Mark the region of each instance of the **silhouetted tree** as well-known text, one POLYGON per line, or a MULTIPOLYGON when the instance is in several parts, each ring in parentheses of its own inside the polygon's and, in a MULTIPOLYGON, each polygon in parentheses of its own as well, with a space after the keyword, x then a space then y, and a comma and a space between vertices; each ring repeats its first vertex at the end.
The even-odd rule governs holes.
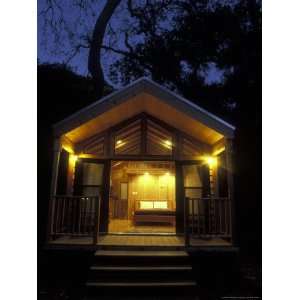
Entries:
MULTIPOLYGON (((78 54, 81 48, 89 49, 88 66, 89 72, 93 79, 95 91, 98 97, 99 98, 103 96, 105 84, 106 84, 101 63, 101 51, 106 29, 111 18, 117 6, 120 4, 121 0, 111 0, 107 1, 98 15, 91 35, 90 33, 90 29, 85 28, 86 32, 76 33, 76 29, 68 24, 61 1, 57 0, 46 0, 45 7, 40 12, 40 17, 44 19, 44 26, 49 27, 54 35, 55 42, 59 47, 63 48, 61 39, 63 35, 62 30, 66 33, 70 43, 71 43, 72 49, 71 53, 66 54, 68 63, 72 58, 78 54)), ((98 1, 80 0, 74 2, 73 6, 77 8, 79 14, 83 11, 93 10, 91 4, 98 1)), ((95 16, 94 11, 92 16, 95 16)))
MULTIPOLYGON (((61 120, 96 100, 97 98, 92 79, 81 76, 75 73, 68 67, 64 65, 54 64, 44 64, 38 66, 38 91, 37 95, 38 105, 38 212, 39 224, 38 228, 39 234, 39 241, 43 246, 46 230, 48 204, 50 189, 50 181, 52 170, 52 159, 53 154, 52 147, 53 137, 52 126, 57 122, 61 120)), ((111 93, 111 88, 105 85, 104 94, 111 93)))
MULTIPOLYGON (((69 28, 66 31, 74 42, 74 36, 80 36, 73 44, 74 51, 66 54, 71 59, 82 47, 92 52, 92 41, 95 47, 88 63, 91 68, 95 67, 94 73, 90 72, 94 77, 94 94, 89 99, 95 99, 102 94, 102 87, 95 88, 95 86, 103 84, 103 73, 100 58, 106 54, 115 55, 115 62, 111 64, 108 76, 115 84, 123 85, 141 76, 149 76, 213 112, 233 122, 238 127, 235 142, 236 156, 236 189, 240 232, 244 232, 244 249, 259 246, 261 199, 261 170, 260 165, 261 137, 261 1, 247 0, 228 1, 224 0, 194 0, 152 1, 125 0, 121 1, 107 1, 95 11, 93 21, 99 20, 99 30, 93 24, 79 33, 69 28), (208 75, 215 69, 220 75, 218 80, 207 81, 208 75), (113 27, 110 21, 114 11, 118 18, 118 24, 113 27), (117 6, 123 9, 117 12, 117 6)), ((83 1, 75 2, 77 8, 87 11, 90 3, 104 3, 100 1, 83 1)), ((57 24, 53 22, 54 28, 59 24, 66 24, 61 8, 57 7, 57 24)), ((76 95, 71 91, 64 99, 72 99, 72 106, 76 109, 76 95)), ((47 9, 42 12, 49 17, 52 9, 47 9)), ((60 1, 46 0, 56 5, 60 1)), ((82 99, 87 100, 89 93, 82 99)), ((55 111, 52 106, 48 109, 55 111)))

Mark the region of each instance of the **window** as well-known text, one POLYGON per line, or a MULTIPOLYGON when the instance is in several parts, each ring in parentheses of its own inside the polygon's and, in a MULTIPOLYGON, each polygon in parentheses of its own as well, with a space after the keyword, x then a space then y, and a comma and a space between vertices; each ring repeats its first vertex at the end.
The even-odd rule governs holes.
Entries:
POLYGON ((79 195, 86 196, 99 196, 101 192, 102 187, 103 175, 103 169, 104 165, 102 163, 90 162, 82 162, 80 161, 76 163, 75 186, 75 193, 79 195))

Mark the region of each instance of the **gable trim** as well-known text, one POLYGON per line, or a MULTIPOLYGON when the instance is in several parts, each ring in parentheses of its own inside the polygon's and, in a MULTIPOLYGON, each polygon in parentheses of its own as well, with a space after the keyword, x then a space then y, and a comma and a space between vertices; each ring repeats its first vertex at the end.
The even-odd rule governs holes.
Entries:
POLYGON ((83 124, 118 105, 125 102, 130 98, 142 92, 148 93, 151 95, 155 96, 174 108, 184 112, 191 117, 207 126, 228 137, 233 137, 234 133, 235 127, 218 117, 181 96, 158 84, 147 78, 141 78, 137 80, 121 89, 110 94, 90 105, 82 109, 61 121, 56 123, 53 127, 55 136, 59 136, 83 124))

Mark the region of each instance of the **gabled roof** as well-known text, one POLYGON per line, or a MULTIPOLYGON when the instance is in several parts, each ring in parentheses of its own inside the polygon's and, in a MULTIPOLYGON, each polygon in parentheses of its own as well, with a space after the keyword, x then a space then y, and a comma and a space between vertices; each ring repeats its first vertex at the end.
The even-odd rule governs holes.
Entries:
POLYGON ((70 116, 54 125, 54 132, 57 137, 71 131, 87 122, 124 103, 139 94, 143 93, 152 95, 164 103, 187 115, 191 118, 227 137, 233 137, 234 133, 235 127, 218 117, 204 109, 181 96, 145 77, 139 79, 119 90, 114 92, 90 105, 82 109, 70 116))

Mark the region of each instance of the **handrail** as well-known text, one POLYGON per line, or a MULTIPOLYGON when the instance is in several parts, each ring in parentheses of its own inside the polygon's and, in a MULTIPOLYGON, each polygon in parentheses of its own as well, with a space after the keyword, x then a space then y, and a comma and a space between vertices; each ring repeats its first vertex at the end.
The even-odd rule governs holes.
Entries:
POLYGON ((94 232, 93 241, 94 245, 97 245, 98 241, 99 234, 100 220, 100 203, 99 198, 97 202, 96 200, 95 215, 95 220, 94 224, 95 222, 94 232))
POLYGON ((226 237, 230 238, 231 236, 230 204, 230 199, 226 197, 216 197, 212 196, 210 197, 186 197, 184 207, 185 238, 185 242, 186 246, 189 246, 191 237, 195 238, 214 237, 226 237))
POLYGON ((52 237, 63 236, 93 236, 93 241, 96 245, 98 241, 100 218, 100 199, 98 196, 72 195, 55 195, 53 198, 53 206, 51 214, 51 231, 50 233, 52 237))

